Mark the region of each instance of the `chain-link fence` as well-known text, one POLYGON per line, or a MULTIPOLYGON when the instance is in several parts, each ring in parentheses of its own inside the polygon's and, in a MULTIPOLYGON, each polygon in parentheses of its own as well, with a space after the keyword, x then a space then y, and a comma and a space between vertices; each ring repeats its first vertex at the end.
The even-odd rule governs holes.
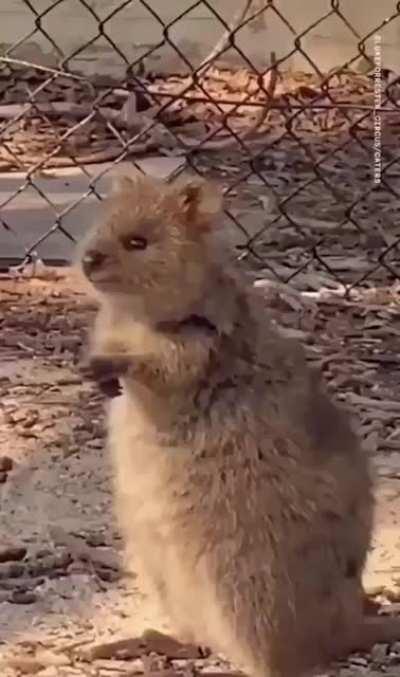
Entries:
MULTIPOLYGON (((92 209, 107 189, 104 181, 112 167, 123 162, 135 163, 144 171, 158 171, 171 178, 184 169, 211 176, 222 184, 226 198, 227 232, 242 259, 249 260, 257 276, 272 276, 306 290, 343 285, 390 285, 400 276, 399 257, 400 221, 400 155, 397 149, 400 124, 400 78, 385 65, 386 46, 400 30, 400 3, 390 2, 391 12, 375 8, 380 17, 369 30, 360 35, 345 0, 322 0, 313 4, 319 8, 310 25, 299 31, 295 8, 282 0, 231 2, 236 12, 230 22, 220 10, 220 2, 160 2, 125 0, 105 4, 100 0, 19 1, 24 11, 23 34, 3 45, 0 60, 0 259, 3 268, 38 259, 54 265, 69 262, 75 241, 92 219, 92 209), (159 37, 151 44, 142 43, 139 55, 127 54, 109 26, 133 7, 153 23, 159 37), (59 45, 50 20, 63 4, 96 27, 82 46, 69 51, 59 45), (309 38, 334 20, 340 53, 340 36, 346 34, 347 57, 329 68, 319 62, 320 49, 309 38), (189 17, 198 22, 200 47, 208 26, 218 38, 206 54, 189 55, 185 40, 175 38, 176 28, 189 17), (93 61, 98 41, 121 64, 118 72, 100 75, 75 66, 90 46, 93 61), (31 54, 36 40, 49 46, 51 60, 31 54), (284 31, 285 39, 268 40, 275 28, 284 31), (166 51, 175 58, 158 69, 166 51), (207 13, 207 25, 200 22, 199 12, 207 13), (262 65, 256 54, 263 53, 267 64, 262 65)), ((6 9, 0 9, 1 25, 7 26, 6 9)), ((368 3, 359 3, 358 13, 368 13, 368 3)), ((131 19, 133 37, 141 27, 131 19)), ((63 30, 68 34, 68 17, 63 30)))

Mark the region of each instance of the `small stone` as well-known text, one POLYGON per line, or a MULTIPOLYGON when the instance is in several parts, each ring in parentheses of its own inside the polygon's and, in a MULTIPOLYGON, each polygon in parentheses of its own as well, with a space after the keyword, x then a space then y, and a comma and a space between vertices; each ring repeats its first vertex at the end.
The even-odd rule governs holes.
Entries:
POLYGON ((384 663, 387 658, 389 648, 389 644, 375 644, 371 652, 371 658, 372 662, 382 664, 380 663, 384 663))
POLYGON ((0 582, 0 589, 10 591, 16 590, 17 589, 23 591, 29 591, 45 582, 44 578, 37 577, 33 579, 31 578, 18 578, 2 580, 0 582))
POLYGON ((62 454, 65 459, 80 452, 80 448, 76 445, 71 445, 73 446, 68 446, 62 449, 62 454))
POLYGON ((399 602, 395 602, 388 605, 383 605, 381 611, 382 615, 389 616, 397 615, 400 614, 400 604, 399 602))
POLYGON ((54 666, 50 666, 40 671, 40 677, 60 677, 60 674, 58 668, 54 666))
POLYGON ((72 558, 69 553, 51 553, 39 558, 28 567, 28 571, 31 576, 37 576, 48 575, 54 572, 59 575, 61 569, 65 569, 72 560, 72 558))
POLYGON ((0 471, 3 472, 8 472, 12 470, 13 468, 14 463, 12 459, 10 457, 6 456, 0 456, 0 471))
POLYGON ((366 658, 359 656, 351 656, 348 662, 352 665, 363 667, 367 667, 368 666, 368 662, 366 658))
POLYGON ((95 438, 87 441, 87 446, 90 448, 97 449, 101 449, 103 446, 103 441, 99 438, 95 438))
POLYGON ((0 579, 15 578, 22 577, 25 573, 25 567, 23 564, 15 563, 2 563, 0 566, 0 579))
POLYGON ((395 586, 397 587, 385 587, 383 594, 389 602, 400 602, 400 587, 395 586))
POLYGON ((11 594, 10 601, 12 603, 20 605, 29 605, 35 603, 37 600, 37 596, 32 592, 27 591, 27 592, 16 590, 11 594))
POLYGON ((82 339, 78 336, 68 336, 70 337, 65 337, 61 339, 60 344, 60 348, 63 350, 67 350, 72 351, 76 349, 80 344, 82 339))
POLYGON ((62 552, 57 552, 55 556, 55 564, 57 568, 66 568, 72 561, 72 555, 66 550, 62 552))
POLYGON ((67 570, 69 575, 80 575, 87 574, 88 572, 88 567, 82 562, 74 561, 69 565, 67 570))
POLYGON ((20 561, 26 556, 27 550, 24 546, 10 546, 6 547, 0 549, 0 563, 20 561))
POLYGON ((88 545, 94 547, 98 547, 105 546, 106 544, 105 539, 103 534, 99 533, 92 533, 88 535, 87 535, 86 539, 85 539, 88 545))
POLYGON ((35 563, 28 566, 27 569, 27 574, 30 576, 45 576, 50 573, 51 570, 52 572, 52 567, 48 568, 46 560, 42 561, 36 562, 35 563))
POLYGON ((45 666, 50 667, 55 667, 70 666, 70 660, 65 654, 61 653, 56 653, 50 650, 43 649, 38 651, 36 655, 37 660, 45 666))
POLYGON ((101 580, 105 582, 113 582, 117 581, 121 577, 119 573, 110 569, 107 569, 99 567, 100 568, 96 568, 96 573, 101 580))

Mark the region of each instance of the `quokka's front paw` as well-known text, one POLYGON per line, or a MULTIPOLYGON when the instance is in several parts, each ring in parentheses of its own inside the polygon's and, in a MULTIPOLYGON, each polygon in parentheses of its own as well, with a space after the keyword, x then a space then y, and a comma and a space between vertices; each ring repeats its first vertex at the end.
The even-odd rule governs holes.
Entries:
POLYGON ((111 357, 107 356, 94 355, 89 362, 89 370, 91 373, 93 379, 98 381, 111 378, 118 378, 123 375, 128 371, 129 361, 127 357, 123 356, 115 356, 111 357))
POLYGON ((111 398, 118 397, 122 393, 122 389, 119 380, 116 378, 110 378, 112 379, 102 380, 98 381, 98 386, 100 390, 106 397, 111 398))
POLYGON ((91 358, 82 368, 84 375, 91 380, 96 381, 101 391, 108 397, 115 397, 121 394, 121 389, 119 377, 126 373, 128 366, 127 359, 123 356, 110 357, 97 355, 91 358))

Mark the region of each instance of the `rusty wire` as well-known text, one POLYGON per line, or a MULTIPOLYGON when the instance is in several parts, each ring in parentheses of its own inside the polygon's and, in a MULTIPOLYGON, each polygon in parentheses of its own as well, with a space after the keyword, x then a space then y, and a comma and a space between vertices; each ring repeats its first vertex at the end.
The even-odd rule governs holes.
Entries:
POLYGON ((223 184, 227 202, 226 214, 240 257, 249 260, 257 275, 272 275, 306 289, 342 285, 347 290, 362 284, 390 284, 400 277, 400 171, 400 156, 395 143, 400 123, 400 78, 382 68, 382 98, 374 105, 374 64, 369 45, 391 23, 400 21, 400 2, 394 2, 391 16, 386 16, 366 35, 360 36, 346 16, 345 2, 327 0, 319 18, 299 34, 292 25, 292 17, 283 15, 277 0, 245 2, 230 26, 209 0, 194 2, 167 23, 155 10, 151 0, 136 1, 161 30, 162 38, 132 63, 108 32, 108 23, 134 1, 123 0, 105 17, 96 12, 95 3, 79 0, 81 6, 97 24, 97 33, 73 52, 65 55, 45 26, 46 19, 64 0, 53 0, 40 12, 30 0, 20 0, 32 16, 32 29, 0 55, 0 170, 14 178, 0 201, 0 225, 15 242, 13 257, 0 252, 1 268, 42 258, 48 264, 67 263, 70 254, 58 257, 43 254, 43 245, 56 235, 72 243, 77 237, 66 221, 87 199, 103 197, 98 183, 111 168, 124 160, 134 162, 150 153, 180 155, 189 170, 213 176, 223 184), (292 50, 278 58, 272 52, 269 66, 261 71, 238 44, 239 31, 260 17, 281 22, 292 37, 292 50), (305 48, 305 40, 312 31, 333 17, 352 33, 356 46, 352 58, 326 74, 305 48), (196 68, 172 36, 174 26, 201 5, 220 27, 221 40, 196 68), (91 77, 73 70, 74 59, 102 38, 125 65, 119 81, 91 77), (73 167, 88 179, 86 189, 61 207, 43 187, 41 178, 63 167, 73 167), (13 221, 11 209, 26 190, 42 203, 47 221, 40 233, 21 233, 13 221), (147 72, 148 58, 166 46, 177 54, 185 72, 174 89, 168 77, 147 72), (27 61, 21 55, 21 47, 38 34, 50 44, 55 62, 51 66, 27 61), (381 121, 379 183, 374 182, 374 120, 378 114, 381 121), (287 68, 292 55, 302 55, 310 72, 293 79, 287 68), (227 52, 234 52, 242 63, 242 69, 216 67, 227 52), (202 134, 186 133, 184 121, 190 120, 201 126, 202 134), (361 76, 356 69, 362 59, 371 70, 361 76), (62 100, 62 92, 73 93, 73 103, 62 100))

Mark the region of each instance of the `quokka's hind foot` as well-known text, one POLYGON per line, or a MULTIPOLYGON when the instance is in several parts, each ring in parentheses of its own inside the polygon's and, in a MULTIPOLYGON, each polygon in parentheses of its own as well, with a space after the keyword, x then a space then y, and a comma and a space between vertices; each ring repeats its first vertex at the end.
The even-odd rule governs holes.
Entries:
POLYGON ((151 654, 156 654, 171 659, 197 659, 205 657, 209 652, 194 645, 182 643, 169 635, 157 631, 153 629, 147 629, 138 637, 100 644, 93 647, 86 652, 92 660, 99 659, 119 659, 126 660, 138 658, 151 654))
POLYGON ((95 358, 90 361, 85 361, 80 364, 80 372, 85 379, 96 382, 101 392, 107 397, 112 398, 118 396, 123 392, 119 381, 119 377, 123 371, 122 366, 117 364, 115 366, 111 361, 100 358, 95 358))

